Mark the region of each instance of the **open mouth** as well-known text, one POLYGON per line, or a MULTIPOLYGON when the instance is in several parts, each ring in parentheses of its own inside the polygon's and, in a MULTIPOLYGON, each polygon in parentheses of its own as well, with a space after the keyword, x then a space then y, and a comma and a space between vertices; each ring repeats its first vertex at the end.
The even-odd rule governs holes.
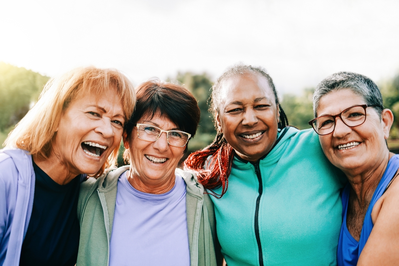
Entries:
POLYGON ((154 163, 158 163, 161 164, 167 161, 167 158, 157 158, 152 156, 146 155, 144 156, 149 160, 154 163))
POLYGON ((104 146, 97 143, 87 141, 82 143, 81 144, 83 151, 87 154, 94 157, 100 157, 104 152, 107 148, 107 146, 104 146))
POLYGON ((264 132, 265 131, 262 131, 257 133, 251 134, 240 134, 240 136, 248 140, 252 140, 260 137, 264 132))

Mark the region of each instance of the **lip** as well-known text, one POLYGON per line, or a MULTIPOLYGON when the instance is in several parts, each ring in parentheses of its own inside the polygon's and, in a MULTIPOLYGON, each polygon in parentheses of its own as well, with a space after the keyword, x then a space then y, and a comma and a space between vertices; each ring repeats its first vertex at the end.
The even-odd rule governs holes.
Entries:
POLYGON ((339 151, 344 151, 351 150, 359 146, 362 143, 359 141, 349 141, 335 145, 335 149, 339 151))
POLYGON ((144 157, 150 162, 157 165, 162 165, 168 161, 170 159, 165 157, 160 157, 147 154, 145 154, 144 157))
POLYGON ((246 142, 250 142, 251 143, 259 141, 264 135, 266 131, 264 130, 258 130, 254 131, 248 131, 239 133, 238 135, 240 139, 246 142))
POLYGON ((81 142, 80 146, 85 155, 90 159, 99 160, 102 158, 104 158, 110 148, 110 145, 106 145, 108 144, 100 141, 86 140, 81 142))

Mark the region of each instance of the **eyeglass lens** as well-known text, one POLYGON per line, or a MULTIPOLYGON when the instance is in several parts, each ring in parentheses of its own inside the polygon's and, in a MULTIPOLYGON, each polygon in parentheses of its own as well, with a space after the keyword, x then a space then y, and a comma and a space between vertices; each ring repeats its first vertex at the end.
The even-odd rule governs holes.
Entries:
POLYGON ((174 130, 165 131, 157 127, 143 124, 139 124, 137 125, 138 129, 138 137, 141 139, 149 141, 156 141, 164 131, 167 135, 167 140, 169 145, 181 147, 185 146, 189 138, 189 137, 188 133, 182 131, 174 130))
POLYGON ((331 133, 334 130, 336 122, 336 117, 339 116, 346 125, 350 127, 358 126, 364 122, 366 118, 366 110, 367 106, 361 105, 357 106, 354 106, 344 110, 340 114, 333 116, 328 115, 322 116, 314 120, 314 127, 317 132, 322 135, 331 133))

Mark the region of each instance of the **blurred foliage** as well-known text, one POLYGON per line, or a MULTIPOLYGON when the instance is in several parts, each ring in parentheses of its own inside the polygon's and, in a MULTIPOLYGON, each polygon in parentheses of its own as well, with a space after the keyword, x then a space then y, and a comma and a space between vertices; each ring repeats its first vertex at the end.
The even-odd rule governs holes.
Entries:
POLYGON ((199 126, 196 134, 193 139, 190 140, 188 148, 188 152, 196 151, 203 148, 211 143, 216 135, 216 131, 214 127, 213 118, 212 114, 208 110, 208 100, 210 96, 213 83, 210 77, 207 73, 198 74, 194 74, 190 72, 178 72, 175 78, 168 78, 168 81, 174 82, 182 85, 193 93, 198 102, 199 107, 201 112, 201 116, 199 126))
POLYGON ((44 86, 49 79, 49 77, 43 76, 35 72, 21 67, 17 67, 0 61, 0 131, 8 131, 10 127, 14 126, 28 111, 30 107, 37 99, 44 86))
POLYGON ((395 139, 399 139, 399 72, 395 77, 380 85, 379 87, 381 91, 383 98, 384 103, 384 107, 387 108, 391 109, 393 113, 395 118, 393 128, 391 131, 390 137, 395 139))
MULTIPOLYGON (((0 62, 0 144, 2 144, 11 128, 22 118, 37 99, 42 89, 49 78, 27 69, 0 62)), ((169 77, 168 80, 182 85, 192 92, 198 101, 201 112, 201 118, 197 133, 194 138, 190 140, 186 155, 193 151, 201 149, 210 144, 214 138, 216 132, 214 127, 213 118, 208 109, 208 101, 213 83, 212 79, 207 73, 197 74, 190 72, 180 72, 174 77, 169 77)), ((290 125, 294 126, 300 129, 310 128, 308 121, 313 119, 312 97, 313 97, 314 88, 306 88, 299 95, 293 94, 286 94, 282 95, 280 103, 287 115, 290 125)), ((391 139, 387 141, 391 145, 398 146, 399 141, 399 72, 396 76, 379 84, 384 100, 384 106, 392 110, 396 118, 391 133, 391 139)), ((123 165, 122 154, 124 150, 122 142, 118 161, 119 165, 123 165)))
POLYGON ((299 96, 292 94, 284 94, 280 103, 288 118, 289 125, 294 126, 300 129, 304 129, 312 127, 307 122, 314 118, 312 103, 314 88, 305 88, 299 96))

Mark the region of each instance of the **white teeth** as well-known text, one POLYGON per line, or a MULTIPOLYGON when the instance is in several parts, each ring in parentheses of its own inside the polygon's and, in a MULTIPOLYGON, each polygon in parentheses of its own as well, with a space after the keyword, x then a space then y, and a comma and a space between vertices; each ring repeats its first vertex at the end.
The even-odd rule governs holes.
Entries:
POLYGON ((86 145, 90 145, 88 146, 96 147, 100 148, 104 150, 107 149, 107 146, 104 146, 97 143, 91 142, 86 141, 86 142, 83 143, 86 145))
POLYGON ((361 143, 357 142, 351 142, 346 144, 340 145, 338 145, 338 149, 342 150, 343 149, 349 149, 357 146, 361 143))
POLYGON ((83 150, 84 152, 89 155, 95 157, 100 157, 99 150, 100 149, 96 149, 97 154, 92 153, 84 149, 83 150))
POLYGON ((262 132, 258 132, 258 133, 250 135, 246 135, 242 134, 243 137, 247 139, 252 139, 258 137, 262 134, 262 132))
POLYGON ((146 155, 145 157, 151 161, 155 163, 162 163, 166 161, 168 159, 164 158, 154 158, 156 157, 146 155))

